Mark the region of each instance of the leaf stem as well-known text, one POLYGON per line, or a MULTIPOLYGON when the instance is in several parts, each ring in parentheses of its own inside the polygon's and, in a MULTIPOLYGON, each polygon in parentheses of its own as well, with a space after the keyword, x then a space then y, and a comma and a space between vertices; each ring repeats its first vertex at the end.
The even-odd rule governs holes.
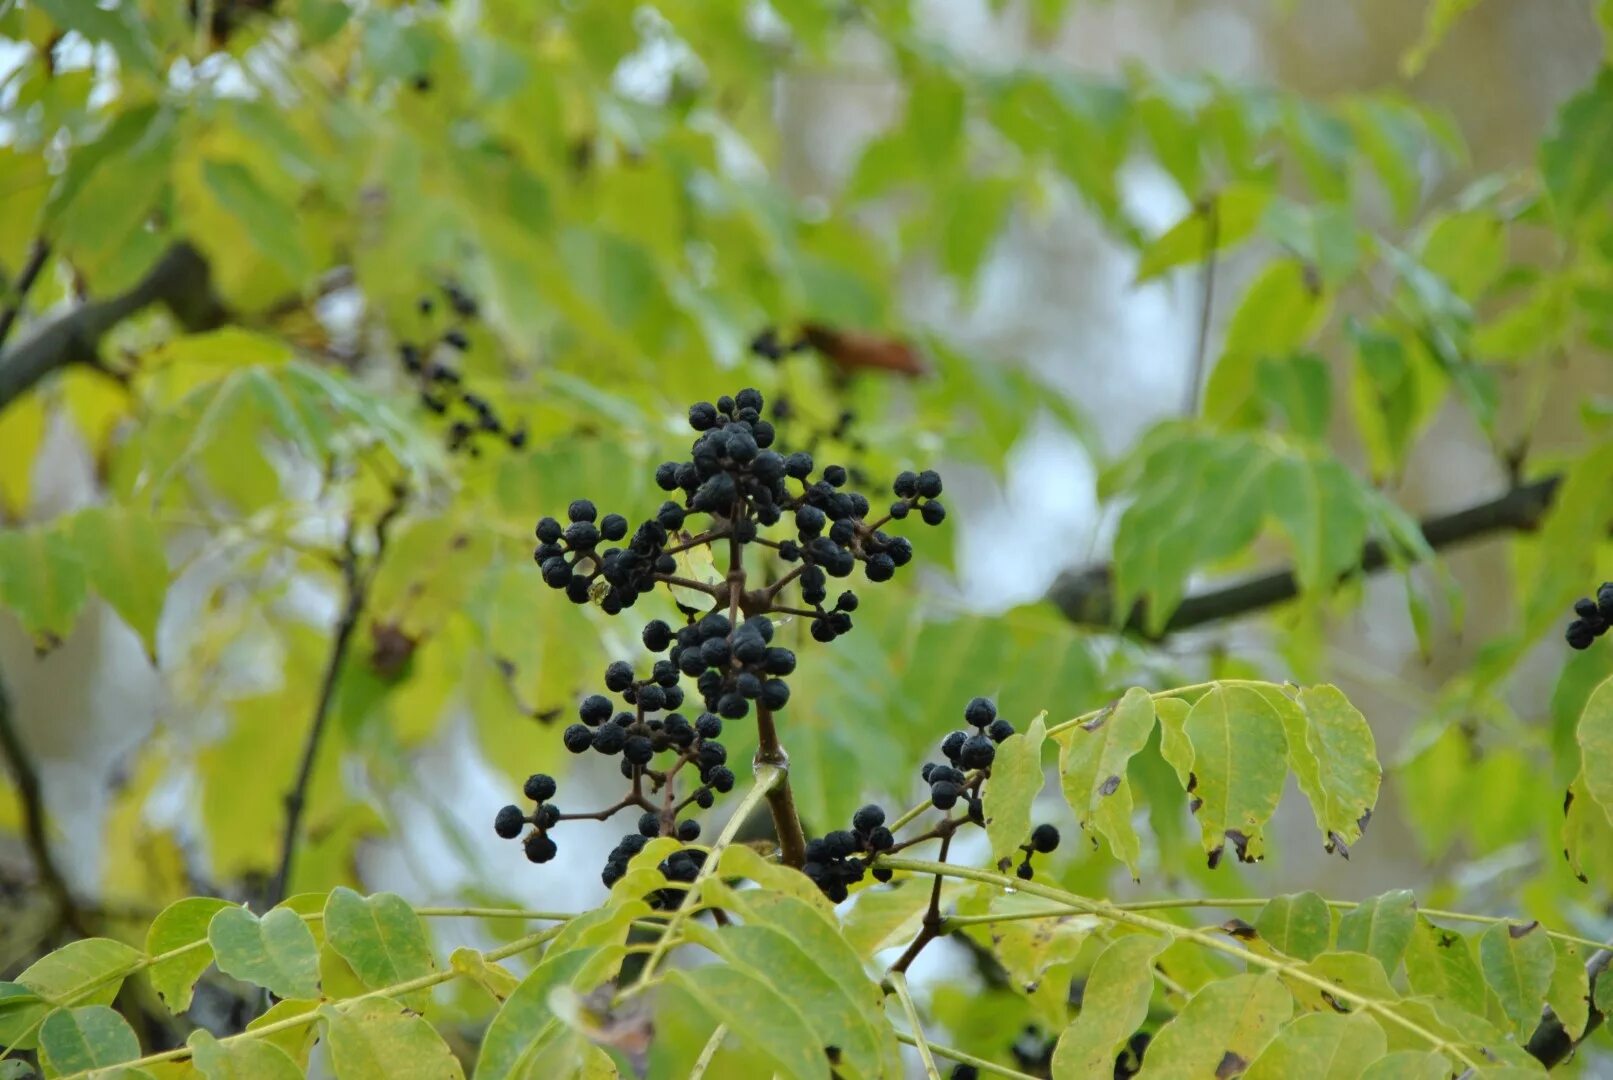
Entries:
POLYGON ((687 1080, 700 1080, 705 1074, 726 1036, 728 1029, 726 1023, 719 1023, 696 1059, 687 1080))
POLYGON ((887 981, 898 997, 907 1016, 913 1038, 912 1044, 918 1049, 928 1080, 940 1080, 940 1075, 928 1044, 923 1034, 922 1025, 908 987, 905 975, 902 971, 893 970, 887 976, 887 981))
MULTIPOLYGON (((989 1061, 952 1047, 926 1040, 929 1049, 935 1053, 956 1062, 971 1065, 984 1072, 1014 1080, 1037 1080, 1033 1076, 989 1061)), ((908 1033, 896 1031, 895 1035, 899 1042, 915 1047, 919 1047, 919 1039, 908 1033)))

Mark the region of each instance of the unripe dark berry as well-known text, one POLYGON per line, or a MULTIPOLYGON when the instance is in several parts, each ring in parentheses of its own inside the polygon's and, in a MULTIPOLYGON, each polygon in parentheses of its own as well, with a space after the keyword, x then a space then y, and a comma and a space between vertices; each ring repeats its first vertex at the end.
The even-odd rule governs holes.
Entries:
POLYGON ((605 682, 607 689, 619 693, 627 689, 633 683, 633 670, 630 664, 624 661, 615 661, 608 666, 605 673, 605 682))
POLYGON ((557 847, 555 843, 546 833, 538 832, 530 833, 524 843, 524 849, 527 859, 534 863, 545 863, 553 859, 557 853, 557 847))
POLYGON ((962 767, 966 769, 985 769, 991 766, 995 757, 996 747, 989 737, 982 734, 976 734, 968 738, 963 744, 959 760, 962 767))
POLYGON ((520 834, 526 823, 526 817, 520 807, 513 805, 506 805, 499 810, 495 819, 495 831, 499 837, 506 839, 512 839, 520 834))
POLYGON ((555 794, 557 786, 553 777, 546 774, 533 774, 526 779, 523 790, 527 798, 535 802, 542 802, 547 800, 555 794))
POLYGON ((885 811, 876 804, 869 804, 859 809, 854 815, 852 820, 854 829, 860 833, 867 834, 876 828, 884 824, 886 817, 885 811))

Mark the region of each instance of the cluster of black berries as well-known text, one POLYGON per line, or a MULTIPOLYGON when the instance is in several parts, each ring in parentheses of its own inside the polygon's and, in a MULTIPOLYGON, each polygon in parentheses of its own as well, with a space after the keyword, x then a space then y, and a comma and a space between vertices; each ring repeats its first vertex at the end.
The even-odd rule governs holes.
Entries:
POLYGON ((657 910, 674 909, 680 905, 686 889, 675 887, 679 885, 687 886, 695 881, 706 860, 706 851, 694 848, 685 848, 672 853, 658 865, 657 870, 672 884, 665 888, 654 890, 647 894, 644 899, 651 908, 657 910))
MULTIPOLYGON (((475 458, 481 455, 480 439, 488 438, 500 439, 512 449, 524 448, 527 438, 525 424, 507 426, 486 398, 463 388, 461 373, 453 366, 436 357, 444 347, 462 353, 470 348, 470 340, 462 324, 478 315, 478 306, 474 299, 452 282, 441 287, 456 323, 440 331, 429 343, 404 342, 399 345, 399 361, 404 370, 419 386, 419 402, 428 412, 451 419, 447 431, 447 448, 452 453, 464 452, 475 458)), ((422 316, 430 316, 436 310, 436 301, 429 295, 418 300, 418 308, 422 316)))
POLYGON ((978 730, 973 733, 958 729, 948 733, 940 748, 952 765, 926 763, 920 771, 924 782, 930 786, 932 806, 944 811, 952 809, 961 798, 967 798, 971 819, 981 819, 979 791, 981 781, 988 776, 995 759, 996 745, 1014 734, 1012 722, 998 716, 995 704, 990 698, 976 697, 970 701, 964 712, 966 722, 978 730), (971 771, 978 773, 972 779, 967 773, 971 771))
MULTIPOLYGON (((871 856, 894 848, 895 841, 890 829, 885 826, 885 812, 880 806, 869 804, 854 813, 852 830, 837 830, 808 842, 802 872, 817 885, 831 901, 838 903, 847 899, 849 886, 862 880, 869 871, 870 859, 855 858, 860 852, 871 856)), ((876 880, 887 881, 893 876, 889 869, 872 868, 872 875, 876 880)))
POLYGON ((1018 866, 1016 872, 1021 879, 1029 880, 1035 874, 1030 860, 1033 853, 1050 853, 1057 849, 1060 841, 1060 834, 1056 827, 1050 824, 1042 824, 1035 827, 1028 842, 1019 847, 1024 854, 1024 858, 1018 866))
POLYGON ((534 774, 526 780, 523 790, 525 795, 537 805, 532 815, 524 814, 520 807, 512 804, 501 808, 495 817, 495 831, 503 839, 515 839, 529 823, 534 828, 526 837, 523 844, 526 857, 533 863, 543 863, 552 860, 557 852, 557 846, 548 834, 561 818, 561 810, 551 801, 558 787, 553 777, 544 774, 534 774))
MULTIPOLYGON (((624 838, 608 858, 602 879, 611 886, 652 835, 695 841, 699 823, 679 816, 689 806, 705 809, 737 783, 720 738, 723 724, 760 712, 770 717, 787 706, 797 654, 776 639, 784 617, 804 620, 814 639, 826 643, 850 631, 859 597, 843 589, 829 607, 828 579, 850 577, 860 564, 869 582, 885 582, 913 558, 911 543, 882 529, 917 508, 920 519, 935 525, 945 517, 935 472, 903 473, 893 488, 897 500, 890 512, 871 521, 870 499, 847 488, 851 474, 839 464, 818 469, 809 453, 781 453, 760 392, 747 389, 690 407, 688 424, 697 433, 687 460, 663 462, 655 471, 656 483, 672 497, 635 528, 620 514, 604 514, 586 497, 570 503, 566 524, 549 516, 537 522, 534 556, 545 583, 578 604, 593 603, 608 615, 617 615, 660 586, 677 586, 684 626, 653 618, 642 626, 641 641, 656 658, 644 677, 629 662, 617 661, 605 669, 605 693, 587 695, 562 740, 570 751, 618 756, 632 790, 603 816, 630 809, 640 811, 639 829, 624 838), (723 579, 703 582, 679 574, 678 554, 701 546, 728 557, 723 579), (686 703, 684 679, 691 679, 704 709, 692 723, 679 711, 686 703), (707 594, 711 605, 700 611, 681 602, 690 592, 707 594), (677 784, 695 774, 700 782, 679 799, 677 784), (771 540, 762 531, 783 524, 791 533, 771 540), (794 605, 786 592, 793 586, 802 602, 794 605)), ((875 853, 892 842, 888 831, 879 823, 843 834, 852 842, 844 856, 815 848, 829 877, 845 879, 856 852, 875 853)), ((686 874, 692 855, 662 870, 686 874)))
POLYGON ((1569 624, 1566 633, 1566 641, 1576 650, 1586 649, 1613 624, 1613 582, 1601 584, 1594 599, 1582 598, 1575 602, 1574 609, 1578 617, 1569 624))

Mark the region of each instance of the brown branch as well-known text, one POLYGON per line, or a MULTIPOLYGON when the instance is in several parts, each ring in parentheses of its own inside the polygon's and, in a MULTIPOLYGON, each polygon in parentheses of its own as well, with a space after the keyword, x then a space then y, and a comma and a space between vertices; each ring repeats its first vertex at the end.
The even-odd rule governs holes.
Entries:
POLYGON ((224 322, 225 310, 212 291, 209 268, 202 256, 190 245, 182 242, 170 247, 135 285, 122 294, 102 300, 87 302, 36 330, 0 356, 0 410, 51 372, 76 364, 99 365, 98 349, 102 338, 119 323, 154 303, 164 304, 187 331, 193 332, 215 328, 224 322))
MULTIPOLYGON (((1532 531, 1539 525, 1553 503, 1563 477, 1555 473, 1537 481, 1517 486, 1498 497, 1454 512, 1426 518, 1419 527, 1431 549, 1438 550, 1477 540, 1495 533, 1532 531)), ((1188 597, 1171 613, 1162 630, 1148 632, 1145 606, 1140 602, 1127 614, 1122 629, 1129 634, 1157 639, 1198 626, 1256 612, 1296 598, 1300 589, 1293 569, 1281 569, 1188 597)), ((1045 597, 1069 619, 1081 625, 1114 627, 1116 620, 1112 564, 1099 565, 1065 572, 1056 579, 1045 597)), ((1350 575, 1376 572, 1390 565, 1389 549, 1375 539, 1363 547, 1356 569, 1350 575)))
POLYGON ((82 936, 91 936, 85 915, 79 907, 51 854, 46 833, 42 790, 37 772, 12 718, 9 696, 0 684, 0 748, 16 785, 23 825, 24 837, 40 883, 53 899, 60 923, 82 936))
POLYGON ((313 718, 306 736, 296 778, 284 799, 286 818, 280 849, 280 859, 265 906, 271 907, 283 900, 287 894, 307 792, 341 673, 344 668, 354 634, 363 615, 376 574, 385 554, 388 530, 402 510, 407 498, 407 490, 400 486, 393 488, 391 501, 375 523, 376 550, 364 567, 355 546, 357 520, 350 517, 344 535, 339 563, 344 583, 344 602, 333 636, 331 649, 316 700, 313 718))
MULTIPOLYGON (((892 964, 890 971, 905 973, 920 953, 929 943, 942 935, 944 930, 944 921, 940 911, 940 900, 943 881, 941 874, 936 874, 934 880, 928 907, 923 917, 920 931, 896 962, 892 964)), ((937 862, 946 862, 951 839, 956 826, 944 827, 941 833, 941 846, 937 858, 937 862)))
POLYGON ((0 312, 0 347, 7 340, 33 286, 47 261, 50 251, 50 244, 42 238, 38 238, 33 243, 27 260, 21 270, 15 284, 10 290, 12 295, 5 309, 0 312))

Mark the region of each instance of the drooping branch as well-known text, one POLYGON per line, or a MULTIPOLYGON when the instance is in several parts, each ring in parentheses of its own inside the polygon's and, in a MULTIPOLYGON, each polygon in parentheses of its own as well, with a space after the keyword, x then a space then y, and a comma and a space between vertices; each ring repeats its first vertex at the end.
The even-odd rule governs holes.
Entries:
POLYGON ((42 790, 37 771, 13 721, 9 698, 4 686, 0 684, 0 752, 13 777, 20 806, 24 835, 39 881, 54 901, 60 922, 82 936, 91 934, 84 914, 77 904, 51 853, 46 832, 42 790))
POLYGON ((338 563, 343 580, 344 596, 315 704, 314 713, 304 744, 297 775, 284 800, 286 816, 277 871, 272 881, 266 907, 279 903, 287 894, 307 794, 339 680, 350 651, 352 639, 367 606, 373 581, 385 554, 389 528, 403 509, 407 496, 406 488, 394 487, 392 500, 375 522, 376 549, 366 562, 361 559, 356 546, 358 520, 349 518, 338 563))
MULTIPOLYGON (((1517 486, 1495 498, 1456 511, 1427 518, 1419 526, 1430 547, 1439 550, 1499 533, 1530 531, 1539 525, 1555 499, 1562 477, 1558 474, 1517 486)), ((1192 628, 1257 612, 1293 599, 1300 593, 1296 572, 1287 567, 1189 596, 1176 608, 1159 632, 1148 632, 1144 604, 1138 603, 1127 615, 1122 629, 1138 636, 1160 638, 1192 628)), ((1116 622, 1112 565, 1102 564, 1060 574, 1046 596, 1070 620, 1082 625, 1112 627, 1116 622)), ((1390 565, 1389 550, 1375 539, 1364 545, 1354 573, 1374 573, 1390 565)))
POLYGON ((196 249, 183 242, 172 245, 134 286, 120 295, 86 303, 36 329, 0 356, 0 410, 51 372, 77 364, 98 365, 98 348, 103 337, 125 319, 154 304, 164 304, 185 329, 192 332, 215 328, 224 322, 226 312, 212 290, 208 264, 196 249))

